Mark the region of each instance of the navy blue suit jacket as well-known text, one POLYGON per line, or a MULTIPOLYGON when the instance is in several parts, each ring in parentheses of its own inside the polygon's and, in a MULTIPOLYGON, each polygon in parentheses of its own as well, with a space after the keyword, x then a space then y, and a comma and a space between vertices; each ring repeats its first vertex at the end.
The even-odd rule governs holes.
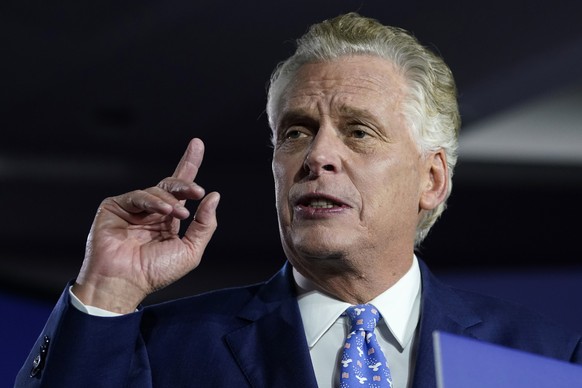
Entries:
MULTIPOLYGON (((317 387, 293 285, 291 266, 287 265, 267 282, 242 288, 227 289, 144 308, 135 313, 115 318, 103 318, 88 316, 71 307, 67 291, 61 297, 16 381, 17 387, 192 387, 317 387), (30 378, 30 369, 46 335, 49 342, 36 376, 30 378)), ((432 339, 432 331, 439 330, 582 364, 582 348, 580 336, 548 323, 536 315, 498 300, 450 288, 440 283, 421 261, 422 286, 421 319, 413 383, 414 388, 436 388, 432 339)))

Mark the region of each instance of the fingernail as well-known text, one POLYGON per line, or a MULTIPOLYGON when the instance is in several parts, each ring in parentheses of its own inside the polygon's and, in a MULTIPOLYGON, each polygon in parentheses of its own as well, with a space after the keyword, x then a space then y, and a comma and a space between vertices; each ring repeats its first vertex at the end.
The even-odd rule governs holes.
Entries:
POLYGON ((216 193, 215 198, 215 199, 212 204, 214 209, 215 210, 216 210, 220 201, 221 197, 219 193, 216 193))

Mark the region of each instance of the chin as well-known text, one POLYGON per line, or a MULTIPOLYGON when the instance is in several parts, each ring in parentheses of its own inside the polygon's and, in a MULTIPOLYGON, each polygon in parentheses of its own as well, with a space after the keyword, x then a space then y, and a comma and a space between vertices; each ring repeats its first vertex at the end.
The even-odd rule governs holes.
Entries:
POLYGON ((306 231, 303 233, 297 234, 291 237, 292 246, 294 246, 297 251, 305 255, 323 259, 328 258, 338 258, 348 253, 348 247, 353 247, 354 245, 351 241, 340 234, 334 233, 317 233, 317 231, 306 231))
POLYGON ((330 274, 347 271, 354 267, 349 258, 350 256, 345 246, 350 246, 345 243, 340 244, 327 240, 324 241, 311 238, 307 241, 295 239, 291 242, 283 247, 287 257, 293 266, 297 268, 304 268, 309 271, 325 271, 330 274))
POLYGON ((347 261, 343 255, 334 256, 330 255, 323 257, 308 256, 302 255, 298 255, 289 258, 290 263, 300 272, 305 276, 315 281, 319 278, 340 275, 344 275, 349 272, 354 272, 354 268, 351 262, 347 261))

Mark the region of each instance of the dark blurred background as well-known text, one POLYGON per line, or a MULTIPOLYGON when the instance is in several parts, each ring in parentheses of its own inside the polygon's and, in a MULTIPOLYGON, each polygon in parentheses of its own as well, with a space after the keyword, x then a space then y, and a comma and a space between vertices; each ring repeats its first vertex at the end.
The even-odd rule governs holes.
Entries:
POLYGON ((0 144, 0 305, 4 318, 0 324, 4 347, 0 373, 10 384, 65 283, 77 274, 83 257, 85 239, 98 203, 105 197, 152 185, 172 172, 190 138, 202 137, 208 149, 198 182, 208 190, 220 190, 219 227, 198 270, 147 300, 147 304, 216 288, 264 280, 283 264, 275 214, 270 161, 269 131, 264 112, 266 83, 274 66, 292 53, 295 40, 313 23, 352 10, 407 29, 446 59, 457 79, 463 123, 460 158, 448 209, 418 252, 442 278, 454 284, 526 304, 582 332, 582 266, 579 246, 582 210, 582 1, 489 0, 485 2, 409 0, 405 2, 371 1, 226 1, 200 2, 183 0, 82 2, 66 0, 58 2, 32 1, 4 2, 0 5, 0 126, 2 133, 0 144))

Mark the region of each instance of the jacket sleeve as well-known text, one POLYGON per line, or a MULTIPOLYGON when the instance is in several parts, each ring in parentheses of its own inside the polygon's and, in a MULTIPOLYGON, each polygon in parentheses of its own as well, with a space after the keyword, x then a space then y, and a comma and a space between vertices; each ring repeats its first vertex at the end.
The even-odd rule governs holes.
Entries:
POLYGON ((117 317, 95 317, 79 311, 71 305, 67 287, 61 296, 50 316, 43 330, 16 378, 15 387, 151 387, 151 374, 145 345, 140 333, 141 311, 117 317))
POLYGON ((574 350, 572 357, 570 361, 573 363, 577 364, 582 365, 582 339, 579 339, 575 349, 574 350))

